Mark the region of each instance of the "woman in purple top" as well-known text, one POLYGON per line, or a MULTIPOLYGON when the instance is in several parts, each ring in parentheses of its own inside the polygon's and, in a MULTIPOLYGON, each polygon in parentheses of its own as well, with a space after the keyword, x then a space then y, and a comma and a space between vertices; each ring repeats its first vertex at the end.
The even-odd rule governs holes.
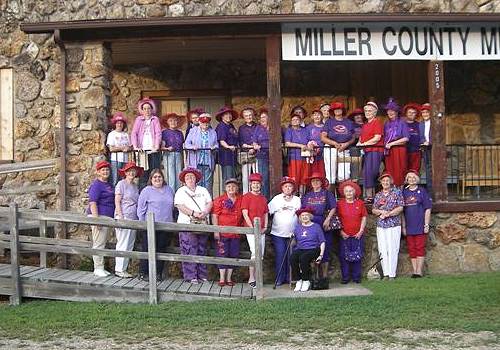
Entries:
POLYGON ((378 178, 383 189, 375 195, 372 209, 372 213, 378 217, 376 230, 377 238, 378 250, 382 259, 381 263, 385 279, 393 280, 396 275, 401 235, 401 214, 403 210, 404 200, 400 189, 393 186, 393 181, 392 176, 388 173, 384 173, 378 178))
MULTIPOLYGON (((96 165, 97 179, 93 181, 88 190, 89 200, 89 206, 87 212, 89 216, 96 217, 100 216, 113 217, 115 209, 114 198, 114 188, 108 181, 110 174, 110 164, 106 161, 98 161, 96 165)), ((91 226, 92 234, 92 248, 97 249, 104 249, 107 241, 109 227, 91 226)), ((104 269, 104 257, 100 256, 93 256, 94 268, 94 273, 96 276, 103 277, 110 275, 110 273, 104 269)))
POLYGON ((406 123, 408 128, 409 136, 409 140, 407 144, 408 168, 420 172, 421 160, 422 156, 420 148, 422 143, 424 142, 423 135, 420 134, 420 123, 416 119, 420 111, 420 105, 414 103, 410 103, 404 106, 404 114, 406 118, 406 123))
POLYGON ((327 277, 331 251, 333 244, 333 232, 331 229, 332 220, 335 220, 336 204, 336 200, 333 194, 328 189, 328 181, 321 173, 313 173, 309 179, 309 183, 311 190, 304 195, 301 200, 301 204, 303 208, 307 207, 313 210, 313 217, 312 221, 322 227, 324 231, 325 241, 325 249, 322 261, 321 262, 321 273, 322 277, 327 277))
POLYGON ((406 144, 409 139, 409 132, 406 124, 399 116, 400 107, 394 100, 393 98, 389 98, 388 103, 384 106, 389 120, 384 124, 385 166, 386 171, 393 177, 395 185, 399 187, 403 185, 404 181, 404 176, 407 170, 407 153, 406 144))
MULTIPOLYGON (((138 220, 145 221, 148 212, 152 212, 154 215, 155 222, 160 222, 167 223, 173 221, 173 207, 174 193, 172 189, 165 183, 163 175, 160 169, 152 169, 147 186, 141 192, 138 200, 137 211, 138 220)), ((169 244, 171 238, 169 233, 161 231, 155 231, 156 248, 157 252, 165 252, 166 248, 169 244)), ((141 260, 139 268, 139 278, 145 280, 149 280, 148 265, 148 260, 141 260)), ((146 231, 140 231, 141 239, 141 251, 148 252, 148 239, 146 231)), ((157 280, 161 281, 163 277, 164 261, 157 260, 157 280)))
POLYGON ((427 191, 423 187, 417 186, 420 180, 418 174, 414 171, 410 170, 406 176, 407 187, 403 190, 404 204, 404 213, 402 225, 402 233, 406 236, 408 251, 412 263, 413 271, 412 278, 418 278, 423 276, 423 268, 425 257, 426 236, 429 232, 431 215, 432 201, 427 191))
POLYGON ((248 178, 250 174, 258 171, 257 166, 256 159, 253 158, 255 151, 253 147, 253 141, 252 139, 255 131, 256 125, 254 121, 254 117, 256 113, 254 108, 247 106, 241 111, 241 115, 245 123, 238 128, 238 136, 240 151, 243 155, 241 157, 242 159, 246 158, 246 160, 241 162, 242 182, 242 194, 249 192, 249 183, 248 178))
POLYGON ((238 113, 230 108, 228 107, 223 107, 216 113, 215 117, 219 123, 216 128, 217 139, 219 143, 218 163, 221 165, 222 181, 224 184, 227 179, 235 177, 236 151, 238 144, 238 135, 236 129, 233 124, 234 120, 238 119, 238 113))
POLYGON ((188 111, 188 112, 186 116, 188 123, 185 134, 186 136, 186 139, 189 134, 191 129, 199 126, 199 116, 204 113, 204 109, 200 107, 198 107, 188 111))
POLYGON ((309 175, 310 164, 306 162, 306 158, 302 157, 301 152, 304 151, 309 150, 308 146, 309 138, 307 129, 301 126, 302 119, 301 119, 300 114, 292 114, 290 122, 290 126, 286 129, 284 137, 285 145, 287 147, 288 157, 288 176, 295 178, 300 189, 300 193, 304 193, 309 175))
POLYGON ((350 154, 349 147, 355 142, 354 127, 352 120, 344 118, 346 110, 344 104, 340 102, 335 102, 331 104, 331 110, 334 116, 327 121, 321 134, 321 141, 325 144, 324 153, 324 157, 326 176, 332 187, 337 180, 342 181, 350 178, 350 165, 349 160, 350 154), (342 162, 337 158, 343 158, 342 162))
POLYGON ((291 256, 292 278, 297 281, 294 291, 296 292, 300 291, 304 292, 309 291, 311 274, 311 262, 315 261, 318 265, 323 258, 325 247, 325 240, 321 226, 312 221, 313 215, 313 209, 309 208, 298 209, 296 213, 299 219, 299 221, 294 230, 294 240, 296 243, 296 247, 291 256))
POLYGON ((268 118, 269 120, 268 111, 263 107, 259 112, 259 123, 256 127, 254 131, 252 138, 252 143, 253 147, 256 152, 257 165, 258 171, 263 177, 262 189, 262 193, 268 200, 270 195, 269 180, 269 131, 268 118))
POLYGON ((359 179, 361 176, 361 161, 362 151, 361 147, 357 147, 361 133, 362 126, 368 121, 364 114, 364 110, 361 108, 355 108, 347 117, 353 122, 354 128, 355 143, 350 147, 350 157, 356 157, 352 159, 351 174, 352 179, 359 179))
POLYGON ((178 129, 182 124, 185 118, 175 113, 169 113, 161 118, 161 123, 164 128, 162 132, 162 145, 161 149, 163 153, 163 171, 166 181, 171 188, 175 191, 181 186, 177 176, 183 168, 183 149, 184 137, 182 131, 178 129))
POLYGON ((322 114, 320 110, 314 110, 311 114, 312 123, 307 126, 306 129, 308 133, 308 147, 313 150, 314 157, 311 157, 311 162, 310 173, 319 173, 325 176, 325 166, 323 158, 323 148, 324 144, 321 140, 321 132, 323 131, 324 125, 322 121, 322 114))

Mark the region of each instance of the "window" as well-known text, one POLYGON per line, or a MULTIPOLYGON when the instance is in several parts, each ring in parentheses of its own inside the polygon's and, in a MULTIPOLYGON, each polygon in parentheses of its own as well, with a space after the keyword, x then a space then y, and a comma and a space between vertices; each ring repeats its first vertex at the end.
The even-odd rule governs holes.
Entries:
POLYGON ((12 161, 14 157, 13 136, 13 70, 9 68, 10 69, 0 69, 0 162, 7 161, 12 161))

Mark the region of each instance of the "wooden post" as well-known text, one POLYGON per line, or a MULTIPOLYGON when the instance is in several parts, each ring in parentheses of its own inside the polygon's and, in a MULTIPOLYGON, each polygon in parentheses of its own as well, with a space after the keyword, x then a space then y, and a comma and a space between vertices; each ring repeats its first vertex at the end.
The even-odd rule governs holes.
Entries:
MULTIPOLYGON (((40 220, 39 225, 39 233, 40 237, 45 238, 47 235, 47 221, 45 220, 40 220)), ((47 267, 47 253, 44 251, 40 251, 40 267, 45 268, 47 267)), ((45 211, 45 203, 43 203, 40 209, 45 211)))
POLYGON ((12 296, 10 298, 10 305, 19 305, 21 302, 21 296, 20 265, 19 242, 18 219, 18 211, 17 204, 11 203, 9 212, 10 226, 10 243, 11 265, 12 296))
POLYGON ((260 219, 255 217, 254 222, 254 229, 253 229, 255 241, 255 268, 256 290, 256 300, 261 300, 264 298, 263 283, 263 253, 261 245, 261 241, 262 237, 260 219))
POLYGON ((149 276, 149 304, 157 304, 158 300, 157 295, 157 283, 156 274, 157 270, 156 263, 155 224, 154 219, 154 214, 151 212, 147 212, 147 228, 148 250, 149 276))
POLYGON ((281 37, 277 34, 271 34, 266 39, 266 59, 267 81, 267 92, 269 119, 270 146, 269 155, 270 187, 270 193, 273 195, 280 192, 279 185, 282 174, 282 147, 281 114, 281 107, 282 101, 280 87, 280 69, 281 47, 281 37))
POLYGON ((434 200, 437 202, 447 201, 448 196, 447 183, 447 161, 446 138, 445 102, 444 65, 442 61, 429 61, 428 67, 429 101, 432 106, 432 125, 431 129, 432 147, 431 153, 432 165, 432 176, 434 200))

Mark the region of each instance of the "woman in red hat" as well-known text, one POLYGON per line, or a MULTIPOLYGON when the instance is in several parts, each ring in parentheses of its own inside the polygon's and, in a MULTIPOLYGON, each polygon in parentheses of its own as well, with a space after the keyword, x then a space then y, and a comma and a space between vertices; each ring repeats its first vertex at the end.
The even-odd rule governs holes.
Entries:
POLYGON ((351 177, 354 179, 359 179, 361 176, 361 157, 362 155, 361 148, 357 146, 360 136, 363 125, 367 122, 367 120, 364 114, 364 110, 360 108, 355 108, 347 117, 352 121, 353 121, 354 127, 355 143, 350 147, 350 156, 353 157, 351 167, 351 177))
POLYGON ((349 180, 342 182, 339 186, 339 192, 343 197, 337 202, 337 210, 338 216, 342 225, 341 232, 341 238, 339 250, 339 258, 341 269, 341 284, 348 284, 351 280, 357 283, 361 283, 362 264, 361 262, 364 255, 364 235, 367 219, 367 211, 364 202, 359 199, 361 192, 359 185, 349 180))
POLYGON ((290 122, 290 126, 286 129, 284 137, 285 145, 287 147, 288 155, 288 176, 295 178, 299 187, 300 193, 304 193, 306 184, 310 169, 310 164, 306 161, 306 157, 302 155, 304 151, 312 151, 308 147, 309 138, 307 129, 301 126, 302 119, 301 118, 301 114, 292 114, 290 122))
POLYGON ((289 282, 289 273, 288 269, 289 263, 289 257, 287 252, 292 234, 297 221, 295 213, 301 206, 300 198, 294 195, 296 184, 295 179, 288 177, 283 177, 280 185, 282 193, 278 194, 270 201, 268 206, 269 210, 269 214, 273 216, 272 220, 271 235, 275 251, 275 265, 276 285, 278 286, 289 282))
POLYGON ((178 181, 178 175, 183 168, 183 149, 184 137, 182 131, 178 129, 183 125, 184 117, 174 113, 167 113, 161 120, 163 129, 162 134, 162 145, 161 149, 163 153, 163 171, 166 181, 175 192, 182 184, 178 181))
MULTIPOLYGON (((198 169, 192 168, 185 168, 179 175, 179 179, 184 185, 175 192, 174 204, 179 209, 178 223, 185 223, 208 224, 209 215, 212 209, 212 198, 206 188, 196 185, 202 181, 202 174, 198 169)), ((197 234, 190 232, 179 232, 179 241, 182 255, 199 255, 204 256, 207 254, 208 242, 208 236, 204 234, 197 234)), ((183 262, 182 265, 184 280, 195 284, 206 281, 208 277, 207 266, 203 264, 183 262)))
MULTIPOLYGON (((137 177, 141 177, 143 173, 143 169, 139 167, 133 162, 128 162, 119 170, 119 174, 123 179, 118 182, 115 188, 115 219, 138 220, 137 211, 137 206, 139 195, 139 190, 133 179, 137 177)), ((136 235, 136 231, 132 229, 116 228, 115 230, 117 239, 116 248, 117 251, 133 251, 136 235)), ((115 262, 115 275, 122 278, 131 278, 132 276, 127 270, 129 259, 122 257, 116 257, 115 262)))
POLYGON ((114 187, 118 181, 118 169, 122 168, 124 164, 128 161, 128 152, 132 149, 130 139, 128 133, 126 132, 127 126, 127 121, 123 113, 118 112, 113 115, 111 122, 114 128, 107 136, 106 144, 110 152, 111 174, 111 183, 114 187))
POLYGON ((307 207, 313 209, 313 222, 317 223, 324 230, 325 242, 325 249, 322 261, 321 262, 321 272, 322 278, 327 277, 331 251, 333 246, 333 230, 339 229, 337 221, 339 219, 335 216, 337 203, 334 194, 328 190, 329 184, 325 176, 317 171, 309 177, 308 182, 310 190, 301 198, 301 205, 303 208, 307 207))
MULTIPOLYGON (((112 185, 108 182, 110 174, 110 165, 107 161, 103 160, 96 163, 96 169, 97 177, 91 184, 88 191, 89 199, 89 206, 87 210, 87 214, 94 217, 103 216, 113 218, 115 210, 114 189, 112 185)), ((97 226, 91 225, 92 235, 92 248, 97 249, 104 249, 107 241, 109 228, 102 226, 97 226)), ((94 268, 94 276, 103 277, 110 275, 110 273, 104 269, 104 256, 93 256, 94 268)))
POLYGON ((215 117, 219 123, 216 128, 217 139, 219 143, 218 162, 221 168, 222 180, 224 183, 227 179, 236 177, 235 167, 236 165, 236 154, 238 143, 238 134, 236 129, 233 124, 234 120, 238 119, 238 113, 230 108, 225 106, 220 109, 215 116, 215 117))
POLYGON ((254 133, 252 137, 253 147, 256 153, 257 165, 258 173, 262 174, 263 180, 262 189, 262 193, 266 198, 270 198, 269 177, 269 122, 269 117, 267 109, 261 108, 259 111, 259 122, 255 128, 254 133))
MULTIPOLYGON (((264 235, 268 227, 268 209, 267 200, 265 196, 261 194, 262 183, 263 181, 261 174, 257 173, 251 173, 248 179, 250 186, 250 191, 243 195, 241 206, 244 226, 253 227, 253 221, 256 217, 260 219, 261 231, 264 235)), ((248 235, 246 236, 251 253, 251 258, 255 260, 255 244, 256 244, 254 235, 248 235)), ((248 282, 252 288, 256 288, 255 275, 255 268, 251 265, 249 268, 249 278, 248 282)), ((265 236, 263 235, 260 243, 262 253, 264 256, 265 244, 265 236)))
POLYGON ((187 112, 186 118, 188 122, 185 134, 186 139, 189 134, 192 128, 198 127, 199 125, 199 116, 204 113, 205 113, 204 109, 200 107, 198 107, 191 110, 187 112))
POLYGON ((378 250, 380 255, 384 279, 393 280, 396 275, 401 236, 401 214, 403 210, 404 202, 401 190, 393 185, 393 181, 392 176, 388 173, 384 173, 378 178, 383 189, 375 195, 373 204, 372 213, 378 217, 376 230, 378 250))
POLYGON ((325 176, 325 166, 323 156, 323 148, 324 144, 321 140, 321 132, 323 131, 324 125, 322 121, 322 115, 320 110, 314 110, 311 114, 312 123, 307 126, 306 129, 308 133, 308 148, 312 149, 313 155, 314 155, 311 159, 310 169, 310 173, 319 173, 325 176))
POLYGON ((405 105, 403 110, 406 118, 406 123, 408 128, 409 134, 409 139, 407 145, 407 155, 408 169, 413 169, 418 172, 420 171, 421 161, 422 156, 420 148, 423 141, 423 135, 420 134, 420 123, 416 120, 420 112, 420 105, 414 103, 410 103, 405 105))
POLYGON ((324 157, 326 176, 331 185, 334 185, 337 180, 342 181, 350 178, 350 156, 349 147, 355 142, 354 125, 351 120, 344 117, 346 110, 344 104, 340 102, 335 102, 330 105, 333 117, 328 120, 325 125, 321 135, 321 141, 325 144, 324 153, 324 157))
POLYGON ((245 106, 241 112, 241 116, 245 122, 238 128, 238 136, 240 151, 240 160, 242 176, 242 193, 247 193, 249 190, 249 177, 251 173, 258 171, 255 156, 256 153, 253 146, 253 139, 257 125, 254 121, 255 113, 255 109, 250 106, 245 106))

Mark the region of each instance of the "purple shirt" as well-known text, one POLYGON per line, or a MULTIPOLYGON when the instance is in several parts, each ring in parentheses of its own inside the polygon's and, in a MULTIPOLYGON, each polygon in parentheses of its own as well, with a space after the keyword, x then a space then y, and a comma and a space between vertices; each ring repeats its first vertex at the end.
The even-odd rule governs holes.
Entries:
MULTIPOLYGON (((88 191, 89 199, 89 203, 94 201, 97 205, 98 215, 103 216, 114 217, 115 206, 114 201, 114 189, 112 185, 107 182, 103 182, 97 179, 91 183, 88 191)), ((87 214, 91 214, 90 205, 87 210, 87 214)))
POLYGON ((200 127, 193 127, 186 138, 185 145, 185 149, 190 150, 194 150, 188 152, 187 157, 187 166, 191 167, 196 168, 198 164, 202 164, 201 162, 204 154, 208 156, 208 165, 213 169, 215 165, 214 151, 206 151, 206 153, 202 153, 205 151, 199 151, 199 149, 204 148, 218 148, 217 135, 215 131, 211 128, 207 129, 208 135, 208 147, 203 147, 202 142, 202 131, 200 127))
MULTIPOLYGON (((383 191, 378 192, 375 196, 373 204, 373 209, 383 210, 390 211, 398 207, 404 207, 404 201, 403 196, 401 190, 393 186, 386 195, 383 191)), ((401 226, 401 220, 400 215, 396 215, 398 216, 393 216, 383 219, 377 218, 377 227, 386 228, 401 226)))
POLYGON ((410 123, 406 122, 409 133, 409 141, 407 144, 407 148, 408 152, 412 153, 414 152, 418 152, 420 148, 420 146, 423 142, 422 137, 420 134, 420 123, 415 121, 416 122, 410 123))
POLYGON ((409 131, 406 122, 399 118, 394 119, 396 120, 388 120, 384 125, 384 144, 386 145, 390 142, 403 138, 409 138, 409 131))
POLYGON ((308 207, 315 209, 314 210, 312 222, 322 225, 325 217, 325 212, 330 210, 336 208, 336 200, 333 194, 329 191, 325 189, 322 189, 318 192, 311 191, 302 196, 301 203, 303 208, 308 207))
POLYGON ((238 132, 239 145, 241 146, 244 144, 250 144, 252 143, 252 139, 256 126, 255 122, 251 125, 244 124, 239 127, 238 132))
POLYGON ((183 147, 184 138, 182 132, 182 131, 175 129, 175 130, 167 128, 162 131, 162 140, 165 144, 165 147, 173 147, 173 151, 177 152, 181 152, 183 147))
MULTIPOLYGON (((284 141, 287 142, 291 142, 306 145, 308 142, 308 132, 306 128, 300 127, 297 129, 295 129, 290 126, 285 130, 284 141)), ((301 148, 288 148, 288 156, 290 160, 302 160, 301 153, 301 148)))
POLYGON ((173 208, 174 192, 168 185, 164 185, 161 189, 157 189, 152 186, 145 187, 141 192, 139 196, 137 210, 137 215, 140 221, 145 221, 148 212, 154 213, 155 222, 173 222, 173 208))
POLYGON ((422 187, 418 186, 416 190, 413 191, 407 188, 403 190, 404 203, 404 211, 406 226, 406 231, 408 235, 418 235, 424 233, 425 215, 425 211, 432 208, 432 201, 426 190, 422 187))
MULTIPOLYGON (((314 124, 310 124, 305 128, 308 132, 308 141, 314 141, 319 145, 317 146, 322 147, 324 145, 321 141, 321 132, 323 131, 324 125, 320 125, 320 126, 314 124)), ((323 148, 319 148, 318 150, 318 154, 315 156, 315 160, 319 160, 323 159, 323 148)))
POLYGON ((323 128, 323 132, 326 132, 328 138, 339 143, 343 143, 347 142, 351 140, 353 136, 355 131, 353 122, 349 119, 344 119, 340 121, 334 118, 329 118, 325 124, 323 128))
POLYGON ((256 143, 261 146, 261 148, 257 153, 256 155, 257 159, 269 160, 269 132, 266 128, 261 125, 257 125, 254 131, 252 138, 252 142, 256 143))
POLYGON ((323 230, 320 225, 314 223, 310 226, 304 226, 298 222, 294 230, 294 234, 298 249, 306 250, 307 249, 314 249, 319 247, 321 243, 325 242, 323 230))
POLYGON ((125 219, 137 220, 137 204, 139 196, 139 191, 137 186, 133 183, 129 184, 124 178, 117 183, 115 190, 115 194, 121 195, 121 203, 122 213, 125 219))
MULTIPOLYGON (((217 135, 217 139, 220 143, 220 141, 225 141, 228 145, 233 146, 238 146, 238 136, 237 132, 235 128, 231 123, 227 124, 224 122, 220 122, 217 126, 215 130, 217 135)), ((236 165, 236 152, 229 150, 225 148, 220 144, 219 149, 218 157, 218 161, 221 166, 236 165)))

